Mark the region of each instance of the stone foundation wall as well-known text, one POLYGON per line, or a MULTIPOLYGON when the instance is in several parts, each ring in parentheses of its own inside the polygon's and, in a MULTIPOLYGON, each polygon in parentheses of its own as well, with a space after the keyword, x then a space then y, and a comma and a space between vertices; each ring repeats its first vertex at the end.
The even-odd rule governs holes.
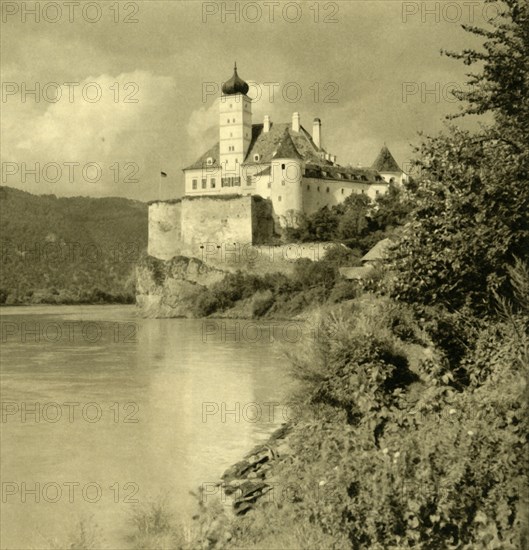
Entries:
POLYGON ((149 231, 148 254, 156 258, 167 260, 180 255, 201 258, 204 253, 204 244, 211 243, 215 246, 225 246, 227 242, 233 245, 239 243, 261 244, 271 242, 274 236, 274 225, 271 201, 252 195, 240 196, 227 197, 186 197, 180 200, 170 201, 156 201, 149 205, 149 231))
POLYGON ((181 201, 158 201, 150 203, 148 214, 148 254, 153 257, 165 260, 168 260, 182 253, 183 247, 181 229, 181 201))

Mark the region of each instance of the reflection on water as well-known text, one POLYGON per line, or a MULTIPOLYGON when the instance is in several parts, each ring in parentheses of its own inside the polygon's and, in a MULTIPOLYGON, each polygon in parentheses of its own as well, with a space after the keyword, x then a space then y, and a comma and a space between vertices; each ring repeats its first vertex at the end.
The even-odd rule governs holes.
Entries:
POLYGON ((2 491, 2 548, 46 548, 46 541, 68 533, 81 516, 92 515, 109 548, 126 548, 127 518, 134 500, 144 501, 165 493, 182 517, 190 517, 195 503, 189 492, 201 484, 217 480, 224 469, 237 460, 255 444, 262 441, 282 422, 281 406, 271 418, 269 402, 283 403, 288 381, 281 346, 267 338, 246 339, 228 331, 223 337, 205 334, 203 321, 182 319, 148 320, 136 318, 133 306, 48 307, 8 308, 2 309, 1 362, 2 436, 1 457, 2 491))

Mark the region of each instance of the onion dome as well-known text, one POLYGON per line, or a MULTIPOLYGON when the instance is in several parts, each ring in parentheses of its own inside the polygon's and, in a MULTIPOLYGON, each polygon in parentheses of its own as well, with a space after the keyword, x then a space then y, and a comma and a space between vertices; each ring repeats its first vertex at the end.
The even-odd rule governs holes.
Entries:
POLYGON ((241 94, 246 95, 249 90, 249 85, 243 80, 238 76, 236 62, 234 68, 234 73, 230 80, 229 80, 222 85, 222 90, 223 94, 228 95, 241 94))

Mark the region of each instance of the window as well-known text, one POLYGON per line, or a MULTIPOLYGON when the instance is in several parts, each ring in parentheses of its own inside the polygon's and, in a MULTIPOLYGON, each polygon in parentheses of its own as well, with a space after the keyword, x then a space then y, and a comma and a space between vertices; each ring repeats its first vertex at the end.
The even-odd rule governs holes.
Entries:
POLYGON ((230 137, 233 137, 233 133, 231 131, 230 133, 230 137))
POLYGON ((287 165, 283 164, 281 166, 282 170, 285 170, 286 166, 287 165))
POLYGON ((247 180, 247 186, 251 186, 253 182, 252 177, 253 176, 248 176, 246 182, 247 180))
POLYGON ((320 187, 318 185, 317 189, 318 193, 320 191, 320 187))
POLYGON ((365 191, 362 189, 361 193, 364 194, 365 194, 365 191))
POLYGON ((377 196, 381 193, 380 192, 379 190, 376 190, 376 194, 377 196))
POLYGON ((344 194, 344 190, 342 187, 341 192, 342 196, 344 194))
POLYGON ((278 196, 278 202, 281 202, 282 198, 281 196, 278 196))
POLYGON ((282 182, 282 186, 285 186, 285 180, 282 180, 281 184, 282 182))
POLYGON ((254 161, 258 162, 260 159, 260 155, 258 154, 254 154, 254 161))
POLYGON ((207 165, 209 166, 213 164, 213 159, 212 157, 208 157, 207 160, 207 165))
POLYGON ((310 191, 310 185, 307 185, 307 191, 310 191))
POLYGON ((205 189, 207 184, 207 182, 206 178, 203 178, 201 181, 201 185, 202 189, 205 189))
POLYGON ((192 182, 192 189, 195 190, 197 189, 197 179, 193 179, 192 182))
POLYGON ((233 117, 232 122, 235 123, 235 118, 234 119, 233 117))
POLYGON ((271 181, 269 181, 268 184, 268 188, 271 188, 271 181))
POLYGON ((215 188, 216 186, 216 178, 211 178, 211 188, 215 188))
POLYGON ((227 123, 229 124, 230 123, 230 119, 227 119, 227 123))
POLYGON ((230 108, 234 107, 232 106, 234 105, 230 104, 230 108))
POLYGON ((330 192, 330 188, 328 186, 326 189, 327 194, 328 193, 330 192))

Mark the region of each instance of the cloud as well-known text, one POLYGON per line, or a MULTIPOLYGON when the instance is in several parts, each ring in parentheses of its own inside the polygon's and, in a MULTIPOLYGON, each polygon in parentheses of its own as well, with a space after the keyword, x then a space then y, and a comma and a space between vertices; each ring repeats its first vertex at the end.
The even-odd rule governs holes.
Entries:
MULTIPOLYGON (((34 97, 17 94, 7 98, 4 120, 2 154, 3 162, 16 163, 22 169, 8 178, 3 173, 3 184, 26 188, 36 183, 34 175, 23 178, 22 163, 27 167, 34 167, 35 163, 40 163, 41 167, 49 163, 59 164, 63 175, 56 182, 56 169, 41 173, 38 192, 50 192, 61 194, 86 194, 86 188, 93 194, 112 195, 126 174, 135 170, 129 166, 127 170, 122 166, 126 163, 136 163, 139 172, 147 161, 157 157, 159 147, 152 138, 163 124, 164 114, 159 106, 169 104, 175 83, 171 77, 156 76, 146 70, 115 75, 105 74, 87 77, 76 85, 47 86, 40 82, 40 101, 36 102, 34 97), (95 182, 97 169, 87 178, 82 175, 82 167, 91 162, 101 166, 101 178, 95 182), (72 182, 71 172, 66 163, 80 163, 72 182), (123 174, 116 173, 120 168, 123 174)), ((32 186, 31 191, 37 192, 32 186)))

